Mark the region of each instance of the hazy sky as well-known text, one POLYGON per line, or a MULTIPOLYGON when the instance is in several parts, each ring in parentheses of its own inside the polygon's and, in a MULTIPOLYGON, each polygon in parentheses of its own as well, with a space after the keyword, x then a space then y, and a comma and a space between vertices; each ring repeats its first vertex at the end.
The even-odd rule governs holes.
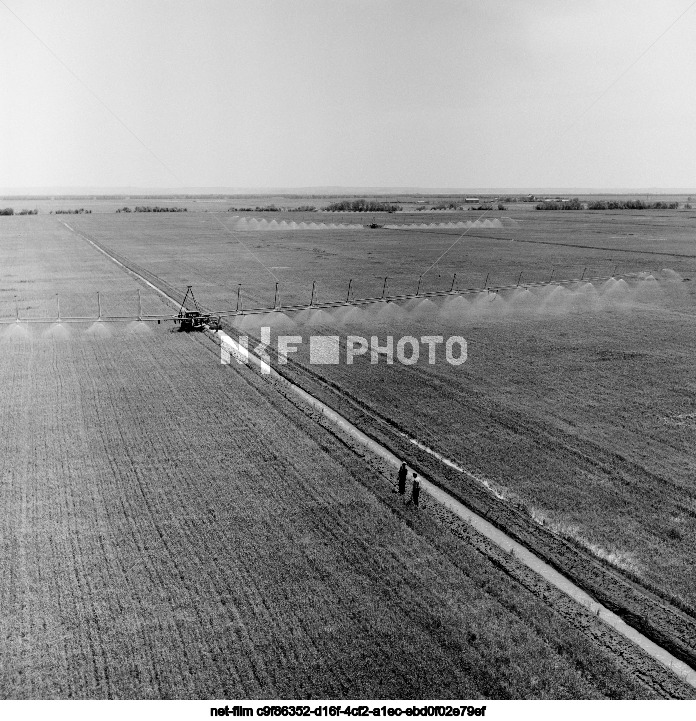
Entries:
POLYGON ((299 187, 324 185, 462 187, 696 187, 696 4, 597 102, 599 96, 693 0, 341 0, 0 0, 0 187, 155 186, 299 187), (144 146, 6 9, 10 7, 139 139, 144 146))

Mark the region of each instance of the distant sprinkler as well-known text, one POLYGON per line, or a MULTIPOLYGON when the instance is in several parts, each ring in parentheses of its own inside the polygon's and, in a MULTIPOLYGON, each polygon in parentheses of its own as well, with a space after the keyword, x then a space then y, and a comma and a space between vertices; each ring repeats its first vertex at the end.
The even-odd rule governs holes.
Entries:
POLYGON ((416 295, 417 296, 419 295, 421 284, 422 279, 422 275, 420 275, 418 281, 416 295))

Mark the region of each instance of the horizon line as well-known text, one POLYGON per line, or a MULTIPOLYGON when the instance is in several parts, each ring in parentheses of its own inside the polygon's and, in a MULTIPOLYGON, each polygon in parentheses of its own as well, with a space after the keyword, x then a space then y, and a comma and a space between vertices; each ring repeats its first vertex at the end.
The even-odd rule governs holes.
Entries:
POLYGON ((255 195, 324 194, 330 195, 351 194, 420 194, 424 195, 453 194, 457 195, 478 193, 488 195, 511 194, 568 194, 572 193, 585 195, 602 194, 696 194, 696 188, 670 187, 568 187, 561 186, 493 187, 381 186, 272 186, 262 187, 204 186, 60 186, 8 187, 0 188, 0 197, 7 198, 20 195, 26 196, 67 195, 133 195, 142 194, 203 195, 255 195))

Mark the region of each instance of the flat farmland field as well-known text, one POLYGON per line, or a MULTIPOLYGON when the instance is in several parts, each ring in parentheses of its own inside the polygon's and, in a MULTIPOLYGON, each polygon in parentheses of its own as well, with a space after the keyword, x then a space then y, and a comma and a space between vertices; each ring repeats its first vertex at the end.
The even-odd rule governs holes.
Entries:
MULTIPOLYGON (((0 329, 0 376, 3 386, 0 452, 0 608, 0 687, 3 698, 647 698, 655 696, 691 696, 692 691, 614 632, 429 501, 417 514, 392 492, 391 473, 247 368, 220 365, 217 347, 204 335, 171 334, 164 325, 86 324, 9 324, 0 329)), ((88 300, 98 288, 132 298, 139 287, 133 279, 56 220, 39 216, 0 225, 0 255, 14 276, 0 295, 6 302, 22 285, 28 305, 54 293, 88 300)), ((159 300, 147 295, 154 310, 159 300)))
POLYGON ((0 319, 14 319, 18 310, 21 318, 56 318, 59 304, 62 316, 98 316, 97 292, 100 293, 103 315, 138 315, 138 292, 141 299, 143 314, 169 314, 172 309, 162 303, 159 295, 151 289, 136 283, 123 273, 115 273, 112 265, 98 252, 85 253, 85 241, 69 232, 59 220, 43 216, 4 217, 0 232, 2 247, 2 279, 0 283, 0 319))
POLYGON ((421 292, 450 290, 455 273, 455 289, 481 288, 486 283, 497 286, 570 278, 591 277, 669 268, 688 277, 696 261, 693 227, 696 221, 688 212, 653 211, 651 216, 612 213, 523 211, 513 217, 507 211, 436 213, 367 214, 363 213, 233 213, 208 212, 184 214, 104 214, 66 218, 71 225, 177 285, 191 284, 199 291, 201 302, 212 308, 235 308, 239 285, 245 307, 273 305, 276 281, 279 285, 279 300, 286 305, 310 303, 312 283, 316 281, 315 301, 345 300, 350 279, 352 298, 380 297, 386 275, 388 294, 415 293, 422 274, 421 292), (464 230, 440 227, 399 229, 254 231, 234 229, 238 218, 299 222, 367 224, 374 219, 377 223, 410 226, 493 218, 501 221, 502 228, 464 230))
MULTIPOLYGON (((451 230, 273 231, 233 231, 228 216, 204 214, 155 222, 142 218, 80 217, 78 227, 179 287, 192 283, 211 308, 234 308, 238 284, 242 284, 243 305, 272 304, 276 276, 283 302, 309 302, 313 279, 319 301, 341 299, 351 277, 355 297, 380 296, 386 275, 388 292, 415 292, 418 276, 457 242, 423 278, 421 290, 448 289, 456 272, 458 288, 482 287, 488 274, 493 284, 515 284, 521 272, 523 282, 613 274, 654 270, 657 280, 600 283, 472 296, 459 301, 415 301, 345 313, 345 309, 250 317, 234 323, 235 331, 258 336, 259 325, 270 324, 275 331, 387 337, 458 334, 467 338, 469 357, 465 365, 428 364, 424 354, 414 366, 371 364, 367 354, 352 364, 310 366, 305 342, 297 357, 305 382, 331 387, 365 414, 450 458, 508 501, 521 508, 538 523, 577 544, 623 573, 688 609, 696 607, 696 587, 690 569, 696 532, 695 458, 693 449, 694 379, 690 349, 695 339, 693 274, 696 249, 693 213, 658 211, 589 213, 528 211, 503 218, 504 230, 476 231, 476 236, 451 230), (180 253, 188 253, 186 264, 174 261, 180 253)), ((476 214, 399 214, 398 223, 447 222, 476 214)), ((473 492, 472 479, 454 476, 449 482, 465 498, 473 492)), ((394 223, 393 216, 377 216, 378 223, 394 223)))

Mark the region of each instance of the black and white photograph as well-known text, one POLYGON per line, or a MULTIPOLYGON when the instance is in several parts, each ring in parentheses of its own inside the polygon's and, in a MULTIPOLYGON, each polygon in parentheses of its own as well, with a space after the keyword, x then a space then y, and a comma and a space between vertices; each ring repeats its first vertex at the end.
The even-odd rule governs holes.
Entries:
POLYGON ((696 0, 0 0, 0 716, 17 718, 151 718, 416 716, 502 719, 615 718, 617 714, 687 719, 696 707, 696 0))

